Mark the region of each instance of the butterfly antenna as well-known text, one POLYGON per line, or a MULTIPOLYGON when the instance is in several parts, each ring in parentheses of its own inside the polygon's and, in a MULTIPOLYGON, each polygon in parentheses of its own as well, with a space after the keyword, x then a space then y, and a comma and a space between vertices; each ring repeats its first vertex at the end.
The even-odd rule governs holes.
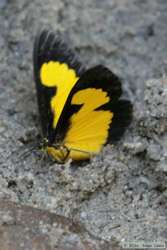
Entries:
POLYGON ((31 147, 20 154, 19 157, 20 159, 24 159, 28 157, 32 152, 35 153, 39 151, 36 149, 36 146, 33 146, 31 147))
POLYGON ((9 156, 10 158, 14 156, 12 155, 18 154, 19 161, 20 159, 24 159, 27 158, 30 154, 32 152, 36 153, 37 151, 38 153, 37 147, 38 146, 34 145, 30 147, 29 148, 24 150, 22 153, 19 153, 17 152, 21 150, 19 149, 12 152, 11 153, 9 156))

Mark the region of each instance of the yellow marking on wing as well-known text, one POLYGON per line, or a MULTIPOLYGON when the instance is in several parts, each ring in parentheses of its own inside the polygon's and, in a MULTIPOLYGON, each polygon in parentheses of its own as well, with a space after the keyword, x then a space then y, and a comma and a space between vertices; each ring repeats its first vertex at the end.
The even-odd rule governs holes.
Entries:
POLYGON ((59 119, 66 101, 69 94, 73 86, 74 86, 78 79, 75 70, 69 68, 67 64, 58 62, 51 61, 43 64, 40 71, 40 76, 42 84, 47 87, 54 87, 56 88, 55 95, 52 97, 51 102, 51 108, 54 115, 53 126, 53 128, 56 128, 59 119))
POLYGON ((65 138, 63 143, 70 151, 68 158, 71 158, 75 160, 78 160, 90 158, 91 155, 99 153, 102 147, 106 142, 108 135, 111 122, 112 122, 113 114, 110 110, 94 110, 99 107, 109 102, 110 98, 107 96, 107 92, 106 92, 101 89, 90 88, 84 89, 79 91, 73 96, 71 104, 79 104, 77 105, 84 104, 81 108, 77 113, 73 114, 70 120, 70 127, 65 138))

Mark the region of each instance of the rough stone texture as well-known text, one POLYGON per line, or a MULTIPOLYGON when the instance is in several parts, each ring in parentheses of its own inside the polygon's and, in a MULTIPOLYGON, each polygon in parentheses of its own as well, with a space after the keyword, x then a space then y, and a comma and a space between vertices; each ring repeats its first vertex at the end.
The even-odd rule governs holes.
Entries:
POLYGON ((109 240, 114 236, 120 241, 129 239, 138 240, 166 239, 167 225, 167 105, 167 83, 166 72, 167 48, 166 44, 167 32, 167 0, 161 0, 104 0, 84 0, 63 1, 53 0, 44 1, 36 0, 32 1, 24 0, 7 1, 3 0, 0 4, 0 108, 0 197, 46 209, 82 222, 93 235, 109 240), (120 142, 115 146, 108 145, 100 155, 88 162, 80 164, 73 164, 69 162, 64 165, 55 164, 47 158, 42 160, 42 156, 36 148, 36 144, 39 140, 39 125, 32 67, 32 55, 33 39, 39 28, 44 25, 50 25, 56 30, 64 32, 67 40, 73 45, 85 64, 90 66, 99 63, 103 63, 113 70, 122 80, 125 92, 134 103, 134 118, 132 124, 120 142))
POLYGON ((69 250, 119 250, 120 248, 116 242, 110 243, 105 242, 90 235, 84 228, 84 227, 62 216, 57 215, 37 209, 26 206, 14 204, 15 203, 4 201, 6 200, 0 200, 0 250, 6 250, 10 249, 15 250, 69 250))

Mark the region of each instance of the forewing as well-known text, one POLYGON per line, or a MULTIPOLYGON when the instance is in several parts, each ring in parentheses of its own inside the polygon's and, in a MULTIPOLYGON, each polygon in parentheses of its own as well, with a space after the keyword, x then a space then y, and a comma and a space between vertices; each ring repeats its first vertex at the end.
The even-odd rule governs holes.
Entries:
POLYGON ((83 68, 73 52, 69 48, 59 35, 57 35, 52 32, 47 30, 42 30, 36 38, 35 41, 33 56, 34 66, 34 73, 36 85, 38 101, 41 122, 43 134, 49 141, 51 143, 55 140, 55 130, 68 96, 71 90, 77 81, 80 75, 83 71, 83 68))

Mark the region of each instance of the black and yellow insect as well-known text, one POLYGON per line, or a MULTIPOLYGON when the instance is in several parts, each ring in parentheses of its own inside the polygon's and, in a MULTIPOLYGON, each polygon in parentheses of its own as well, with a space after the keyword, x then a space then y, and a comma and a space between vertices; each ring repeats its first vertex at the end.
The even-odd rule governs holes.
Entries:
POLYGON ((52 32, 44 29, 36 38, 34 49, 34 71, 37 93, 40 116, 44 141, 43 149, 57 161, 62 163, 70 158, 74 160, 81 160, 88 159, 92 156, 99 153, 105 144, 117 140, 122 135, 125 129, 130 123, 132 115, 132 106, 129 100, 120 100, 122 92, 121 87, 121 83, 118 77, 105 67, 101 65, 85 70, 74 54, 60 38, 52 32))

